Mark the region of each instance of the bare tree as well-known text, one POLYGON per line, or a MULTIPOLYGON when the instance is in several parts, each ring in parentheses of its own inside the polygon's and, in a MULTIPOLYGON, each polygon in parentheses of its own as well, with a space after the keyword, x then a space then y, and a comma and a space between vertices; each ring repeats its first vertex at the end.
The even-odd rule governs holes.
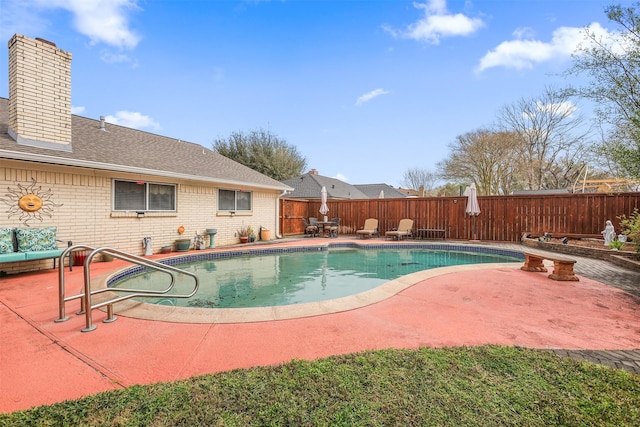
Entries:
POLYGON ((572 102, 569 92, 556 90, 547 87, 539 97, 520 100, 501 109, 498 115, 500 125, 504 130, 516 135, 519 140, 518 147, 519 168, 524 174, 525 188, 534 190, 550 188, 562 188, 571 185, 584 166, 591 158, 595 150, 592 143, 588 141, 590 130, 582 116, 577 113, 577 106, 572 102))
POLYGON ((417 168, 411 168, 404 172, 402 185, 407 188, 417 191, 420 197, 424 197, 431 194, 438 179, 438 175, 435 173, 425 169, 417 168))
POLYGON ((516 155, 519 142, 518 135, 508 132, 499 132, 488 129, 479 129, 457 137, 455 141, 449 144, 450 152, 449 157, 438 163, 438 169, 442 177, 458 182, 475 183, 478 193, 482 195, 503 194, 509 194, 517 182, 515 175, 517 171, 517 159, 516 155))

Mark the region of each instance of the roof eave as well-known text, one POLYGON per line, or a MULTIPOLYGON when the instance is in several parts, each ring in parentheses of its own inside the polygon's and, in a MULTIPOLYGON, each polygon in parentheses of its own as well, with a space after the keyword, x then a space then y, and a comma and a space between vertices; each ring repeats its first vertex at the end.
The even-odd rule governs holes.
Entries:
POLYGON ((38 162, 66 166, 78 167, 102 170, 106 170, 129 173, 134 173, 160 176, 170 178, 200 181, 210 183, 222 184, 240 186, 249 186, 254 188, 278 191, 293 191, 293 188, 285 185, 280 186, 263 184, 247 181, 240 181, 216 178, 212 178, 195 175, 178 173, 135 167, 82 160, 72 159, 64 159, 60 157, 6 150, 0 150, 0 157, 15 160, 38 162))

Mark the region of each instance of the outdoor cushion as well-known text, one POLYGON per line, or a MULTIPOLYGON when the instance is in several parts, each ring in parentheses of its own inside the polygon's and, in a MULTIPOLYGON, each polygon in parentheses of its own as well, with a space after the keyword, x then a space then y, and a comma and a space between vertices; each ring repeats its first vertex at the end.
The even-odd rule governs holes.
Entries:
POLYGON ((17 228, 16 233, 18 245, 18 252, 25 252, 53 250, 58 249, 56 242, 56 227, 46 227, 44 228, 38 228, 34 229, 26 228, 17 228))
POLYGON ((13 235, 13 228, 0 228, 0 254, 10 253, 14 252, 13 235))
POLYGON ((0 254, 0 263, 9 262, 13 262, 26 260, 26 258, 24 253, 16 252, 9 252, 11 253, 6 253, 0 254))
POLYGON ((28 260, 45 259, 50 258, 54 258, 58 257, 62 254, 63 250, 61 249, 56 249, 54 250, 43 250, 31 252, 24 253, 25 259, 28 260))
POLYGON ((366 218, 364 225, 362 229, 356 231, 357 236, 358 235, 366 235, 370 237, 374 234, 378 234, 378 219, 372 218, 368 218, 367 220, 366 218))
POLYGON ((387 231, 384 236, 390 237, 394 237, 398 239, 405 237, 412 236, 413 222, 415 222, 411 219, 401 219, 399 224, 397 230, 387 231))

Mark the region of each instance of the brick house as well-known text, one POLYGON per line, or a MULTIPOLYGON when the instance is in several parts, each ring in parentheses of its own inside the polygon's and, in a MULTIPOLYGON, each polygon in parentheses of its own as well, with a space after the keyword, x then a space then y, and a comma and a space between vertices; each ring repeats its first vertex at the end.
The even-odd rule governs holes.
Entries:
MULTIPOLYGON (((0 99, 0 227, 57 227, 57 239, 96 246, 110 246, 141 256, 144 252, 142 241, 150 236, 154 253, 181 237, 191 238, 209 228, 216 228, 215 244, 220 247, 237 243, 236 229, 247 225, 269 229, 272 239, 278 235, 279 198, 293 189, 200 145, 108 123, 71 114, 71 53, 59 49, 53 43, 16 34, 9 40, 9 99, 0 99), (27 194, 36 195, 42 205, 38 210, 25 209, 17 202, 27 194), (182 226, 185 230, 182 236, 178 231, 182 226)), ((51 267, 51 260, 0 264, 0 270, 11 273, 51 267)))

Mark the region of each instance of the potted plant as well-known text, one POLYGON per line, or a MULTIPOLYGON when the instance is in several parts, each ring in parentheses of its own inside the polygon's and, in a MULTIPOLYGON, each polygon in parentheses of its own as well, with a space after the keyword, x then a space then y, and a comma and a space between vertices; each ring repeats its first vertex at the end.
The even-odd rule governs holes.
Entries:
POLYGON ((194 248, 197 250, 203 250, 206 248, 205 243, 205 238, 204 234, 200 234, 199 235, 197 231, 196 232, 195 236, 193 240, 194 248))
POLYGON ((241 227, 243 228, 238 229, 237 233, 241 243, 247 243, 249 239, 249 236, 248 231, 246 227, 241 227))
POLYGON ((249 240, 249 242, 254 242, 256 238, 254 231, 251 226, 247 226, 246 229, 248 234, 249 240))

